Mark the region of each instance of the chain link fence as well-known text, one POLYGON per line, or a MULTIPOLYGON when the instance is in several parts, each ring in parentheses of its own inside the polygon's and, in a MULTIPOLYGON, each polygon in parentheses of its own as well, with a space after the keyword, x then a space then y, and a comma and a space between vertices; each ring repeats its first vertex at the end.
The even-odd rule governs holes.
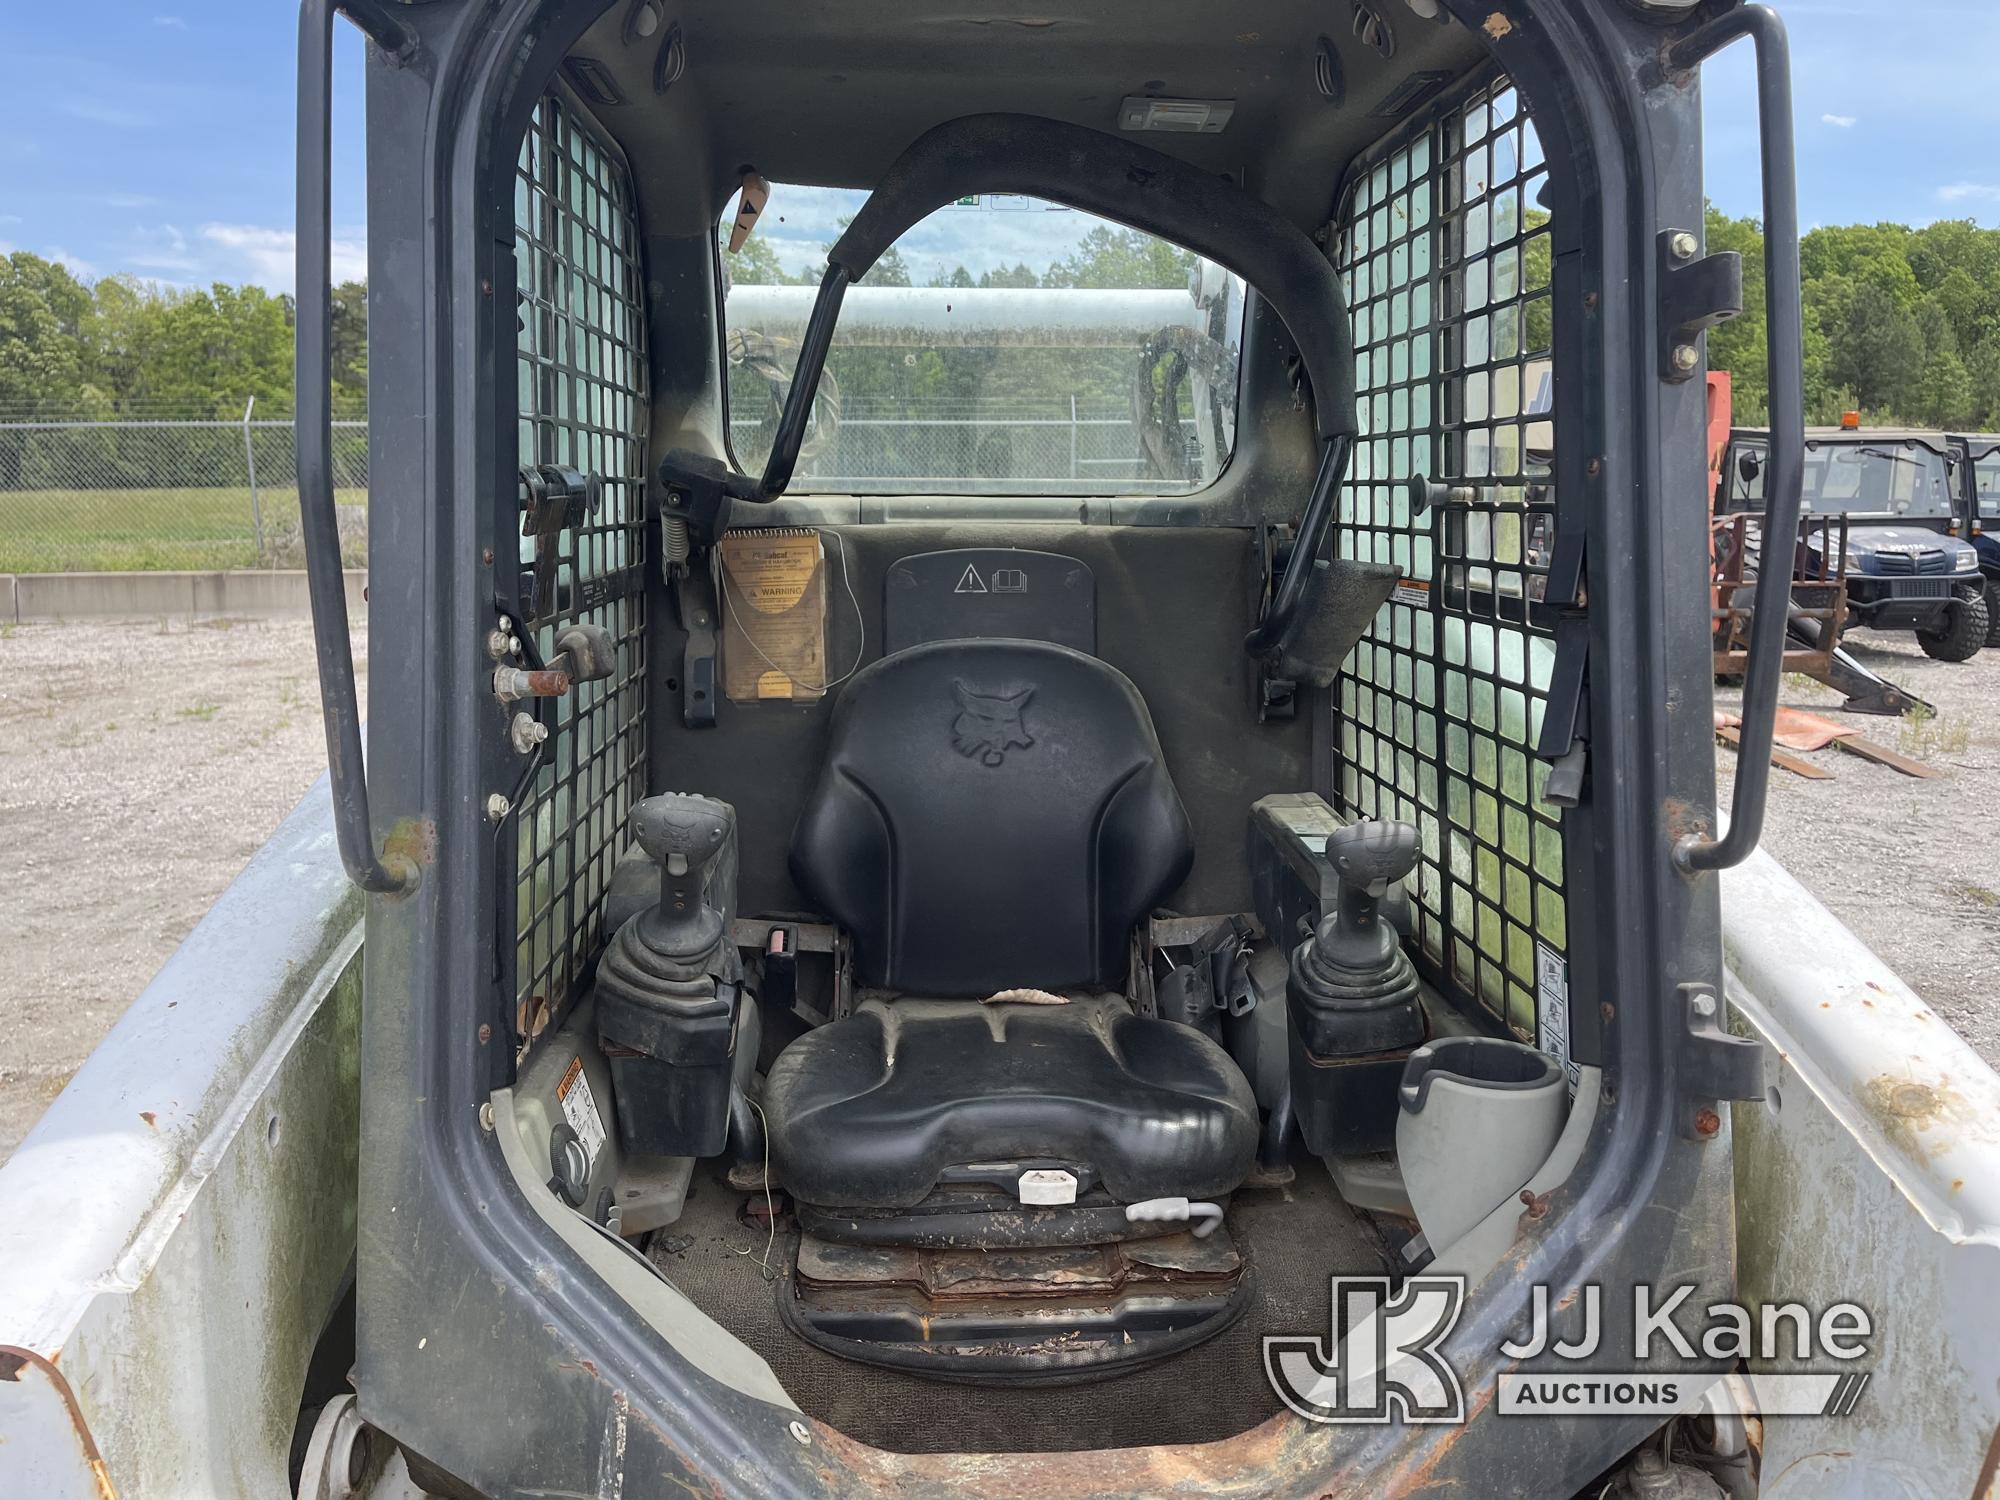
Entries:
MULTIPOLYGON (((238 422, 165 417, 108 421, 0 419, 0 573, 302 568, 294 431, 289 419, 248 415, 238 422)), ((859 403, 838 416, 831 442, 808 445, 795 487, 810 491, 1079 494, 1187 489, 1187 481, 1161 477, 1161 454, 1150 450, 1129 411, 1054 401, 1002 405, 859 403)), ((332 435, 343 559, 350 568, 366 566, 367 423, 337 420, 332 435)), ((759 466, 770 441, 769 419, 738 413, 730 423, 737 458, 759 466)), ((1167 440, 1180 448, 1187 473, 1199 468, 1194 424, 1183 421, 1167 440)))
MULTIPOLYGON (((0 420, 0 573, 302 568, 295 434, 290 418, 260 418, 249 412, 237 422, 165 417, 118 420, 0 420)), ((334 423, 333 458, 344 562, 365 567, 367 475, 366 422, 334 423)))

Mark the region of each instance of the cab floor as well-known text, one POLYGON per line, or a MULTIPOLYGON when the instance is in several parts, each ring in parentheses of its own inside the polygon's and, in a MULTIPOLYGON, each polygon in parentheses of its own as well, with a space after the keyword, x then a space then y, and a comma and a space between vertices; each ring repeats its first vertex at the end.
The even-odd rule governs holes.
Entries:
POLYGON ((1253 1303, 1241 1320, 1214 1339, 1161 1363, 1100 1381, 1052 1388, 972 1386, 936 1382, 850 1362, 801 1342, 780 1324, 775 1299, 793 1261, 794 1235, 749 1229, 738 1216, 747 1196, 726 1186, 719 1167, 698 1169, 682 1219, 655 1235, 648 1249, 653 1262, 695 1303, 764 1358, 804 1412, 869 1445, 900 1452, 1050 1451, 1213 1441, 1247 1430, 1281 1410, 1261 1370, 1260 1339, 1267 1334, 1325 1334, 1329 1313, 1328 1278, 1334 1274, 1380 1274, 1393 1269, 1377 1232, 1338 1197, 1322 1163, 1300 1154, 1295 1182, 1285 1188, 1239 1191, 1230 1207, 1229 1230, 1254 1270, 1253 1303))

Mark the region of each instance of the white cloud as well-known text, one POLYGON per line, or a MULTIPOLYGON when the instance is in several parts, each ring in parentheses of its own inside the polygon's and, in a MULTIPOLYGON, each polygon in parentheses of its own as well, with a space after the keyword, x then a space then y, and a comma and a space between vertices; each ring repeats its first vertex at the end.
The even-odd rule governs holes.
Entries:
POLYGON ((201 269, 200 263, 195 257, 186 236, 177 226, 167 224, 159 226, 141 226, 136 233, 137 247, 123 258, 127 264, 140 270, 189 276, 201 269))
POLYGON ((183 31, 187 30, 187 23, 184 18, 178 15, 158 15, 153 18, 154 24, 159 27, 183 31))
POLYGON ((1842 129, 1849 129, 1858 123, 1858 118, 1854 116, 1842 115, 1831 113, 1825 113, 1820 117, 1823 124, 1842 129))
POLYGON ((134 210, 158 206, 160 200, 153 196, 142 194, 122 192, 113 192, 96 195, 95 201, 106 207, 123 210, 134 210))
MULTIPOLYGON (((275 291, 289 291, 293 288, 297 237, 292 230, 261 226, 210 223, 201 228, 202 239, 233 256, 247 273, 247 279, 275 291)), ((362 280, 367 275, 366 240, 358 236, 336 234, 331 245, 332 281, 362 280)))
POLYGON ((0 214, 0 225, 15 225, 23 222, 19 214, 0 214))
POLYGON ((58 105, 62 113, 87 122, 121 130, 141 130, 154 128, 157 122, 148 115, 101 99, 84 97, 67 99, 58 105))
POLYGON ((1937 196, 1947 202, 1976 201, 2000 202, 2000 184, 1983 184, 1966 181, 1943 185, 1937 191, 1937 196))
POLYGON ((93 263, 59 246, 51 246, 41 252, 44 259, 64 265, 79 280, 95 280, 100 273, 93 263))
MULTIPOLYGON (((34 248, 0 239, 0 256, 22 253, 35 254, 44 260, 64 265, 79 280, 94 280, 99 274, 97 268, 90 262, 58 246, 34 248)), ((0 223, 20 222, 17 216, 0 217, 0 223)))

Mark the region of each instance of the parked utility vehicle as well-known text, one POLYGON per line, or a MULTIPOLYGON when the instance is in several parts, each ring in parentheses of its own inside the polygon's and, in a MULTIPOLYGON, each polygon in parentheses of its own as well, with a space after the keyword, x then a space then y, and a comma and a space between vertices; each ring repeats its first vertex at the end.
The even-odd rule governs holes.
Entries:
MULTIPOLYGON (((1957 505, 1948 468, 1949 444, 1944 434, 1896 429, 1865 429, 1844 425, 1807 430, 1803 512, 1808 517, 1844 516, 1846 595, 1850 627, 1913 632, 1926 655, 1952 662, 1968 660, 1986 643, 1990 616, 1973 546, 1951 533, 1957 505)), ((1766 429, 1734 429, 1721 471, 1720 513, 1761 511, 1770 438, 1766 429)), ((1808 535, 1805 545, 1819 553, 1834 544, 1835 532, 1824 528, 1808 535)), ((1821 558, 1830 569, 1838 559, 1821 558)))
POLYGON ((1988 614, 1987 646, 2000 645, 2000 434, 1951 434, 1948 439, 1956 524, 1953 534, 1970 543, 1977 554, 1988 614))
POLYGON ((1808 1496, 1971 1492, 2000 1401, 1989 1292, 1999 1086, 1781 874, 1755 865, 1785 617, 1783 576, 1760 579, 1730 820, 1716 806, 1702 507, 1704 329, 1740 309, 1741 265, 1701 247, 1699 64, 1731 40, 1757 47, 1771 381, 1770 524, 1795 529, 1802 453, 1801 319, 1785 38, 1770 11, 1652 0, 912 8, 659 0, 341 0, 368 50, 371 707, 365 773, 327 463, 330 0, 305 0, 301 35, 298 434, 331 775, 196 932, 0 1177, 0 1493, 35 1495, 1101 1495, 1808 1496), (814 221, 817 289, 775 392, 767 344, 735 366, 718 233, 794 241, 814 221), (1069 362, 1077 390, 1124 389, 1141 438, 1117 468, 1030 463, 1022 401, 1069 362), (906 335, 868 290, 942 240, 969 255, 1064 232, 1037 285, 911 299, 906 335), (1176 309, 1138 349, 1074 350, 1089 247, 1122 248, 1176 309), (986 432, 920 471, 894 422, 935 424, 934 397, 986 432), (875 456, 846 450, 866 396, 875 456), (875 342, 843 338, 850 288, 875 342), (812 220, 808 187, 850 192, 812 220))

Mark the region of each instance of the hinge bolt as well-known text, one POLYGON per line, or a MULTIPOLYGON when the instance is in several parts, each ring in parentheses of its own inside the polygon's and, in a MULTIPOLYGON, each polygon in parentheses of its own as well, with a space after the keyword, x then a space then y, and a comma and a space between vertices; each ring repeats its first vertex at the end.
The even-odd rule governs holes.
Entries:
POLYGON ((1679 344, 1672 350, 1672 362, 1675 369, 1683 374, 1692 373, 1696 367, 1699 359, 1699 352, 1692 344, 1679 344))
POLYGON ((811 1445, 811 1431, 802 1421, 792 1420, 788 1426, 789 1433, 801 1445, 811 1445))
POLYGON ((490 795, 486 802, 486 813, 489 819, 496 824, 504 820, 511 810, 511 803, 507 796, 497 792, 490 795))
POLYGON ((1694 1013, 1701 1018, 1712 1018, 1717 1012, 1716 1000, 1712 994, 1701 992, 1694 995, 1691 1002, 1694 1013))
POLYGON ((1699 250, 1699 243, 1695 235, 1688 231, 1679 231, 1673 234, 1670 244, 1673 255, 1680 260, 1692 260, 1699 250))
POLYGON ((490 1101, 481 1104, 478 1113, 478 1122, 483 1131, 490 1133, 494 1130, 495 1119, 493 1106, 490 1101))
POLYGON ((548 727, 529 714, 522 711, 513 717, 510 729, 510 740, 517 753, 526 754, 548 739, 549 732, 548 727))

